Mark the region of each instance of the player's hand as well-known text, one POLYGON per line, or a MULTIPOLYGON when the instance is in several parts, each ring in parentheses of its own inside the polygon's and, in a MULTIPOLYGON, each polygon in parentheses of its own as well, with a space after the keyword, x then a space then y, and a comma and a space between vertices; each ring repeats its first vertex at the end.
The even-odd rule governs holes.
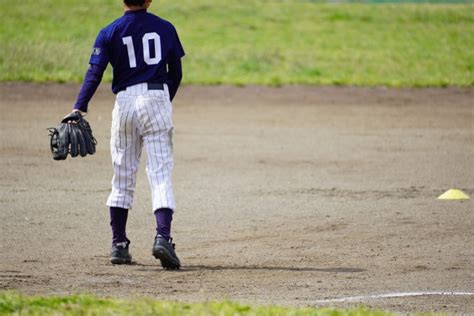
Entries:
POLYGON ((79 120, 87 114, 88 113, 75 109, 74 110, 63 118, 62 122, 65 123, 75 124, 78 123, 79 120))
POLYGON ((84 112, 78 109, 73 109, 72 112, 79 112, 83 117, 87 115, 87 112, 84 112))

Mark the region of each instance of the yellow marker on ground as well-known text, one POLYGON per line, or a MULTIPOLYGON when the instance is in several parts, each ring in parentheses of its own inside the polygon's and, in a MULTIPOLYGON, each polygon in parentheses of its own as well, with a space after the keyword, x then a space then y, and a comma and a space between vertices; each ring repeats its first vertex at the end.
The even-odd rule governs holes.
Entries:
POLYGON ((470 199, 470 198, 467 194, 462 191, 458 189, 450 189, 438 197, 438 199, 443 200, 465 200, 470 199))

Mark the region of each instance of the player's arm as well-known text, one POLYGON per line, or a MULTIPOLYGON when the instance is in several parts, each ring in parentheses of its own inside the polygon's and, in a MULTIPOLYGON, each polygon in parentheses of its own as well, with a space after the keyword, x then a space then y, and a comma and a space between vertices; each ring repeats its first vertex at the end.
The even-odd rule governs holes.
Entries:
POLYGON ((95 64, 90 64, 90 65, 87 71, 80 91, 75 104, 73 107, 73 110, 78 110, 84 113, 86 113, 88 109, 88 104, 95 93, 102 79, 104 71, 105 71, 105 67, 95 64))
POLYGON ((169 87, 168 85, 170 96, 170 100, 172 101, 174 97, 175 96, 181 82, 182 76, 182 67, 181 60, 182 59, 178 58, 169 63, 168 64, 168 69, 169 87))
POLYGON ((182 73, 182 69, 181 58, 183 58, 185 54, 177 33, 176 29, 170 23, 174 42, 172 52, 168 61, 168 76, 169 82, 168 86, 170 95, 170 100, 174 100, 173 99, 180 85, 182 78, 183 74, 182 73))
POLYGON ((75 104, 73 107, 73 111, 77 110, 86 113, 88 109, 88 104, 96 91, 102 79, 105 70, 109 62, 108 45, 108 39, 106 33, 102 30, 97 36, 92 52, 89 63, 89 67, 87 71, 80 91, 75 104))

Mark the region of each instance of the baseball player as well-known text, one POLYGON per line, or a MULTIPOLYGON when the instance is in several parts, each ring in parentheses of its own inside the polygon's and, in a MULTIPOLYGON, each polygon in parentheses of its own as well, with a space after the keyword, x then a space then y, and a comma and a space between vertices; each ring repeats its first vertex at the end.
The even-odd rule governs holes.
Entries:
POLYGON ((129 210, 132 206, 137 172, 142 149, 147 153, 146 170, 152 195, 152 204, 157 226, 157 233, 154 241, 152 253, 165 269, 180 269, 180 262, 175 252, 170 235, 172 218, 175 207, 171 175, 173 164, 172 145, 173 127, 171 102, 177 91, 182 78, 181 59, 185 54, 174 26, 165 20, 146 11, 153 0, 124 0, 124 15, 100 31, 96 39, 89 62, 90 65, 86 74, 73 111, 87 112, 88 104, 101 81, 104 72, 109 62, 113 68, 112 92, 117 95, 112 115, 111 139, 110 144, 113 168, 112 189, 107 201, 110 211, 110 223, 112 230, 112 248, 110 260, 113 264, 130 264, 132 260, 129 250, 130 241, 126 234, 126 224, 129 210))

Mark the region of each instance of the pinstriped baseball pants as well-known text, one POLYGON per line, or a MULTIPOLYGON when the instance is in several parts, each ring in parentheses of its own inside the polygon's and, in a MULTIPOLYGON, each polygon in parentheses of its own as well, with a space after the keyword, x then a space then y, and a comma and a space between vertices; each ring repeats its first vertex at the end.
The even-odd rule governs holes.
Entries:
POLYGON ((172 135, 173 128, 172 117, 172 107, 167 86, 164 84, 164 90, 148 90, 147 83, 129 86, 126 90, 118 93, 112 115, 111 140, 110 145, 114 175, 112 181, 112 189, 107 201, 107 206, 128 209, 132 208, 136 179, 142 148, 144 148, 147 155, 146 170, 152 195, 152 210, 163 208, 175 209, 175 202, 172 187, 171 173, 173 168, 172 135))

